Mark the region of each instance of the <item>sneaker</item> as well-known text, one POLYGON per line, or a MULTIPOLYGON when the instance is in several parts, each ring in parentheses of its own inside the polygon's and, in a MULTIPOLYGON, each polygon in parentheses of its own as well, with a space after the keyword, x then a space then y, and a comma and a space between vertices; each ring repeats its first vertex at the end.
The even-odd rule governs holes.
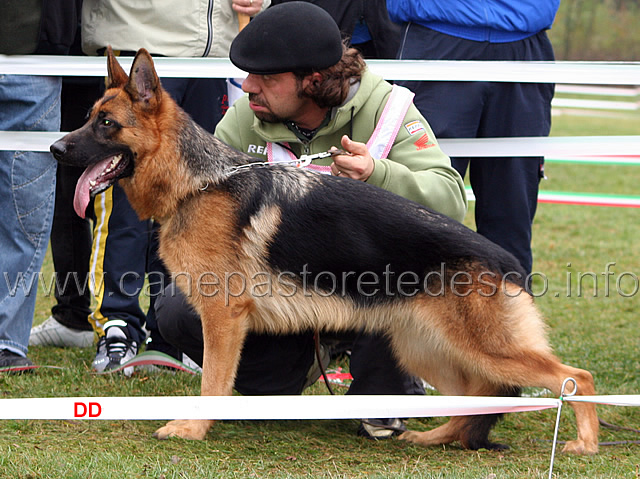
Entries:
MULTIPOLYGON (((154 351, 168 355, 191 369, 201 373, 202 371, 201 367, 194 361, 175 347, 166 342, 161 336, 155 335, 153 331, 146 340, 145 351, 153 352, 154 351)), ((158 365, 149 367, 153 369, 164 369, 168 366, 158 365)))
POLYGON ((195 371, 201 374, 202 372, 202 367, 198 364, 192 359, 188 356, 186 354, 182 353, 182 363, 186 366, 195 371))
POLYGON ((31 329, 29 341, 29 346, 44 346, 67 347, 73 347, 82 348, 91 346, 94 341, 94 332, 74 329, 68 327, 60 323, 52 315, 41 324, 31 329))
MULTIPOLYGON (((106 372, 118 369, 122 365, 136 356, 138 348, 137 343, 129 338, 126 331, 126 322, 122 320, 110 320, 104 324, 104 336, 100 337, 98 343, 96 356, 92 364, 93 369, 99 373, 106 372)), ((129 377, 133 374, 134 366, 127 367, 122 370, 125 376, 129 377)))
POLYGON ((34 366, 30 359, 13 352, 6 349, 0 349, 0 372, 4 372, 20 374, 29 370, 34 366))
POLYGON ((396 418, 386 418, 382 419, 362 419, 356 435, 376 440, 385 439, 390 439, 395 436, 399 435, 407 430, 403 420, 396 418))

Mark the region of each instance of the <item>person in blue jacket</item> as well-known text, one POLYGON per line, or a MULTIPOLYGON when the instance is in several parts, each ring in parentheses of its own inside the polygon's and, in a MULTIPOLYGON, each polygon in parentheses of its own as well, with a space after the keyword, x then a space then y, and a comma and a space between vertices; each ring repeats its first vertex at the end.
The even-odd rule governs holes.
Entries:
MULTIPOLYGON (((444 2, 433 0, 386 0, 391 20, 405 25, 398 59, 438 60, 554 61, 554 53, 546 32, 553 22, 561 0, 451 0, 444 2)), ((416 92, 414 103, 429 122, 437 138, 467 138, 548 136, 551 124, 551 102, 555 85, 547 83, 404 81, 399 83, 416 92)), ((475 218, 478 232, 505 248, 517 257, 527 272, 532 269, 531 228, 536 209, 539 182, 543 175, 543 157, 505 157, 499 158, 452 158, 452 164, 464 178, 468 168, 470 182, 476 198, 475 218)))

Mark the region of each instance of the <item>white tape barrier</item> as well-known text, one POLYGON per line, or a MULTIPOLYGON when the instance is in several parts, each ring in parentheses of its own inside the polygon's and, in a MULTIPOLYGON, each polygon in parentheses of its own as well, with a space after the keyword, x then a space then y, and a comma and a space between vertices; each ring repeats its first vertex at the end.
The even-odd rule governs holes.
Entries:
POLYGON ((32 398, 0 399, 0 419, 66 420, 77 419, 132 420, 198 419, 235 420, 302 420, 333 419, 454 416, 532 411, 559 407, 561 399, 545 398, 433 396, 341 396, 242 396, 220 397, 110 397, 32 398))
POLYGON ((540 83, 618 85, 640 85, 640 62, 523 62, 448 61, 376 60, 367 60, 370 70, 389 80, 465 81, 483 81, 540 83))
MULTIPOLYGON (((39 56, 35 55, 21 56, 10 56, 0 55, 0 74, 13 74, 59 76, 107 76, 106 57, 62 56, 39 56)), ((160 77, 188 78, 228 78, 245 77, 247 73, 238 69, 226 58, 154 58, 154 63, 160 77)), ((128 73, 133 62, 133 57, 121 57, 117 60, 128 73)))
MULTIPOLYGON (((640 136, 581 136, 579 137, 528 137, 506 138, 458 139, 440 139, 439 142, 444 152, 450 156, 457 157, 498 157, 521 156, 550 156, 556 158, 573 158, 581 156, 610 156, 617 155, 640 156, 640 136)), ((22 132, 0 131, 0 150, 35 151, 48 151, 51 144, 65 134, 57 132, 22 132)))
POLYGON ((443 150, 450 157, 478 157, 547 156, 558 158, 571 158, 585 156, 640 155, 640 136, 580 136, 576 137, 528 137, 506 138, 454 139, 437 139, 443 150))
MULTIPOLYGON (((568 161, 638 165, 640 161, 640 136, 626 136, 616 137, 608 136, 606 137, 559 137, 543 138, 539 137, 517 138, 469 139, 443 139, 439 141, 444 152, 451 156, 475 157, 524 156, 551 156, 555 159, 564 159, 568 161)), ((636 197, 618 196, 611 195, 575 194, 540 192, 539 201, 544 202, 619 207, 640 207, 640 199, 636 197)), ((49 151, 49 146, 64 134, 56 132, 22 132, 0 131, 0 150, 37 151, 49 151)), ((467 196, 469 201, 476 201, 473 193, 468 189, 467 196)))
POLYGON ((40 132, 4 131, 0 131, 0 150, 13 151, 25 151, 48 152, 51 145, 65 134, 60 132, 40 132))
POLYGON ((632 102, 601 100, 588 100, 580 99, 558 98, 554 98, 551 103, 553 108, 575 108, 590 109, 613 110, 618 110, 633 111, 640 110, 640 104, 632 102))
POLYGON ((599 85, 595 86, 587 85, 573 85, 561 84, 555 86, 555 94, 570 94, 591 95, 606 96, 629 97, 633 97, 640 96, 640 87, 628 86, 603 86, 599 85))
MULTIPOLYGON (((589 84, 606 85, 640 85, 640 62, 526 62, 448 61, 382 60, 368 60, 367 63, 371 71, 389 80, 466 81, 495 81, 504 82, 589 84)), ((0 74, 17 74, 65 76, 104 76, 106 72, 106 61, 104 57, 60 56, 10 56, 0 55, 0 74)), ((168 58, 163 57, 153 59, 160 77, 225 78, 242 77, 246 74, 237 68, 226 58, 168 58)), ((133 59, 129 56, 118 59, 125 70, 129 69, 133 59)))
POLYGON ((640 406, 640 395, 596 395, 592 396, 577 396, 565 397, 563 401, 577 402, 581 402, 598 404, 616 406, 632 406, 636 407, 640 406))
POLYGON ((414 417, 456 416, 534 411, 559 407, 562 401, 590 403, 617 406, 640 406, 640 395, 572 396, 561 399, 547 398, 450 396, 340 396, 252 396, 206 397, 195 396, 179 397, 89 397, 0 399, 0 420, 64 420, 79 419, 126 420, 205 419, 226 420, 308 420, 331 419, 414 417))

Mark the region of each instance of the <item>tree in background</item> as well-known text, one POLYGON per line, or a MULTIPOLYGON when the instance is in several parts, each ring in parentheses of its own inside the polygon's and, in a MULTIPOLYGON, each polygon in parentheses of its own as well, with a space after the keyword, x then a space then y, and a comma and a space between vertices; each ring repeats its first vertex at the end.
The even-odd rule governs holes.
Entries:
POLYGON ((640 31, 637 27, 640 23, 640 0, 562 0, 555 22, 549 35, 554 46, 558 60, 628 61, 635 61, 640 60, 640 31))

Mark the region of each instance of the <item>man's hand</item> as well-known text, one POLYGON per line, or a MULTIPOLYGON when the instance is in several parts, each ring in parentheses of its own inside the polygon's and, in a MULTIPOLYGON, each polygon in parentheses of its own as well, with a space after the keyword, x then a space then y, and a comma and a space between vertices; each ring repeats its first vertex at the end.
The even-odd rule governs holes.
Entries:
POLYGON ((263 0, 232 0, 232 9, 238 13, 241 13, 252 17, 259 13, 262 7, 263 0))
POLYGON ((336 176, 349 177, 356 180, 365 181, 370 177, 374 170, 375 166, 374 160, 370 154, 366 144, 353 141, 345 134, 341 140, 341 146, 350 155, 338 155, 334 157, 334 162, 331 166, 332 175, 336 176))

